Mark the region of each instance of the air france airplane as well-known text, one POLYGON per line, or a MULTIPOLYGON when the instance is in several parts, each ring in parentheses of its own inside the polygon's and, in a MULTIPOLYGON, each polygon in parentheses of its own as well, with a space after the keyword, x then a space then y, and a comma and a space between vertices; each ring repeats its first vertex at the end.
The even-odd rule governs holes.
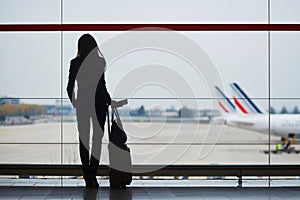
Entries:
MULTIPOLYGON (((234 92, 234 95, 232 99, 230 99, 221 91, 219 87, 215 87, 218 98, 219 96, 218 103, 219 105, 225 113, 223 120, 226 125, 254 131, 262 133, 275 135, 277 136, 281 136, 282 147, 283 146, 282 150, 286 151, 290 153, 290 145, 294 143, 296 138, 300 138, 300 114, 269 114, 265 112, 251 100, 251 99, 237 83, 232 83, 230 85, 234 92)), ((222 118, 217 118, 213 121, 218 121, 222 118)))

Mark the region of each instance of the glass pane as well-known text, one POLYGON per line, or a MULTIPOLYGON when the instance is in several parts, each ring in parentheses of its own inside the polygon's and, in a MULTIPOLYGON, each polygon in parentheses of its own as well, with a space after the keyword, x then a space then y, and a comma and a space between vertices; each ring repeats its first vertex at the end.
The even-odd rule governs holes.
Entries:
MULTIPOLYGON (((225 94, 232 98, 233 93, 232 88, 228 85, 234 82, 238 83, 245 91, 249 92, 249 96, 252 98, 268 98, 268 48, 267 43, 268 37, 267 32, 249 32, 245 31, 241 32, 198 32, 194 31, 185 34, 189 37, 205 50, 217 69, 222 81, 225 94)), ((219 87, 223 86, 217 85, 219 87)))
POLYGON ((300 154, 299 143, 300 125, 299 108, 300 104, 299 101, 300 99, 290 99, 271 99, 271 106, 274 114, 271 114, 271 164, 299 164, 299 152, 300 154))
MULTIPOLYGON (((171 145, 130 145, 133 164, 150 164, 167 165, 177 164, 188 165, 200 165, 205 164, 209 165, 220 164, 268 164, 268 155, 260 151, 267 149, 267 145, 200 145, 187 146, 185 145, 171 145)), ((108 160, 107 153, 103 152, 103 160, 108 160)))
POLYGON ((275 99, 271 99, 271 108, 270 110, 271 114, 278 114, 276 115, 285 114, 295 115, 299 114, 300 107, 300 103, 299 98, 277 98, 279 99, 273 98, 275 99))
MULTIPOLYGON (((221 115, 223 111, 211 107, 211 100, 197 99, 194 106, 194 100, 178 99, 174 100, 166 99, 129 99, 129 105, 119 109, 119 114, 128 137, 127 144, 132 147, 131 152, 135 164, 248 164, 264 164, 268 162, 268 144, 269 138, 268 134, 269 122, 268 114, 246 115, 240 116, 236 113, 228 114, 223 117, 221 115), (242 159, 243 155, 249 159, 242 159), (167 160, 171 157, 176 160, 167 160), (200 155, 201 160, 197 159, 200 155), (224 120, 227 120, 224 125, 224 120)), ((64 161, 68 164, 79 162, 78 145, 78 134, 76 122, 63 122, 63 129, 65 146, 65 157, 64 161)), ((108 163, 108 152, 107 148, 108 140, 107 123, 105 126, 101 159, 103 164, 108 163)), ((262 102, 267 105, 268 100, 253 101, 258 104, 262 102)), ((212 101, 216 101, 219 99, 213 99, 212 101)))
POLYGON ((271 80, 271 98, 299 98, 300 94, 300 88, 297 86, 299 82, 299 67, 300 63, 299 59, 300 47, 300 32, 273 32, 271 35, 271 72, 270 76, 271 80))
MULTIPOLYGON (((81 164, 80 156, 79 151, 79 144, 64 144, 63 147, 63 163, 61 164, 81 164)), ((103 164, 105 163, 101 163, 99 164, 103 164)))
MULTIPOLYGON (((63 78, 62 82, 63 86, 62 85, 63 92, 63 96, 64 98, 68 98, 67 91, 66 91, 70 66, 70 61, 75 58, 76 58, 77 54, 77 48, 78 39, 79 39, 81 35, 85 34, 87 32, 74 32, 70 31, 72 32, 64 32, 63 35, 63 43, 64 41, 62 52, 63 50, 63 65, 62 69, 63 73, 63 78)), ((93 35, 97 42, 101 50, 102 50, 101 45, 103 42, 107 40, 113 36, 118 34, 120 32, 96 32, 98 33, 92 32, 88 32, 92 35, 93 35)))
MULTIPOLYGON (((268 149, 268 145, 217 145, 189 145, 167 144, 130 144, 129 142, 128 147, 130 148, 131 152, 132 161, 134 165, 152 165, 156 164, 161 165, 170 165, 174 164, 183 165, 194 165, 227 164, 231 164, 235 165, 242 164, 268 164, 268 154, 263 152, 268 149)), ((78 144, 69 144, 64 146, 64 164, 80 164, 79 149, 78 144)), ((107 143, 103 143, 100 161, 101 164, 108 165, 109 161, 107 143)))
MULTIPOLYGON (((271 160, 271 164, 275 164, 292 165, 298 165, 300 164, 299 157, 299 153, 292 152, 290 153, 275 153, 271 152, 270 154, 271 160)), ((298 144, 294 144, 293 147, 298 151, 300 149, 300 145, 298 144)))
POLYGON ((33 24, 31 23, 37 24, 60 23, 60 12, 61 8, 60 4, 60 0, 42 0, 44 1, 36 0, 2 0, 0 8, 0 24, 33 24))
POLYGON ((208 1, 202 0, 195 1, 191 0, 184 1, 178 0, 167 0, 161 1, 157 0, 151 1, 144 1, 136 0, 128 2, 124 1, 103 1, 91 0, 83 2, 79 0, 64 0, 64 23, 136 23, 267 23, 267 0, 226 0, 228 1, 212 0, 208 1))
POLYGON ((298 164, 297 153, 299 149, 297 139, 299 132, 299 126, 300 122, 298 114, 299 100, 299 95, 298 87, 294 87, 298 84, 298 70, 297 66, 300 64, 298 60, 299 49, 298 45, 300 44, 300 36, 299 32, 273 32, 271 35, 271 87, 270 85, 271 95, 270 109, 271 117, 270 116, 271 124, 271 154, 270 152, 271 160, 271 164, 298 164))
POLYGON ((295 23, 299 23, 300 21, 300 14, 298 11, 299 5, 300 7, 300 2, 296 0, 272 0, 270 1, 271 9, 271 23, 288 23, 286 24, 295 23))
POLYGON ((0 77, 0 92, 1 96, 7 96, 17 98, 60 98, 60 70, 61 66, 60 61, 61 56, 60 45, 60 34, 52 32, 0 32, 0 40, 1 44, 0 51, 1 56, 0 63, 0 69, 1 73, 0 77))
POLYGON ((59 144, 0 144, 0 148, 1 152, 0 157, 0 163, 3 164, 60 164, 61 162, 61 145, 59 144))
POLYGON ((61 107, 60 100, 34 99, 20 99, 0 98, 0 143, 11 143, 15 144, 30 143, 60 143, 61 139, 61 117, 60 113, 61 107), (49 104, 50 100, 53 103, 49 104))
MULTIPOLYGON (((225 89, 225 93, 231 95, 229 84, 235 82, 240 83, 243 88, 249 90, 252 98, 268 98, 268 59, 267 32, 174 32, 170 31, 148 32, 141 31, 135 32, 91 32, 98 43, 107 63, 106 80, 108 90, 113 98, 196 98, 212 98, 214 91, 214 85, 225 89)), ((64 92, 67 85, 68 75, 70 60, 76 57, 77 53, 77 41, 84 32, 68 32, 64 34, 64 50, 63 86, 64 92)), ((63 92, 64 97, 67 97, 67 93, 63 92)))

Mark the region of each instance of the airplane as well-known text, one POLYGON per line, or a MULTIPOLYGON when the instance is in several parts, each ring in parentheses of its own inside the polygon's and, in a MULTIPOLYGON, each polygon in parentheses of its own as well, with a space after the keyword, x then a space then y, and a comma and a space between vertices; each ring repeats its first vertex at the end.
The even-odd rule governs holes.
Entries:
MULTIPOLYGON (((230 99, 222 92, 218 86, 215 86, 216 92, 219 98, 218 103, 221 108, 225 113, 225 117, 220 117, 213 119, 214 122, 218 122, 223 121, 225 125, 231 126, 243 129, 255 131, 260 133, 269 134, 281 137, 281 144, 276 144, 276 150, 271 153, 278 153, 285 152, 290 153, 294 152, 296 153, 300 153, 300 151, 295 150, 295 148, 290 146, 296 142, 296 138, 300 138, 300 114, 270 114, 264 111, 261 107, 254 103, 250 97, 246 93, 237 83, 231 83, 230 85, 233 90, 234 94, 232 99, 230 99)), ((263 152, 268 153, 268 150, 263 152)))

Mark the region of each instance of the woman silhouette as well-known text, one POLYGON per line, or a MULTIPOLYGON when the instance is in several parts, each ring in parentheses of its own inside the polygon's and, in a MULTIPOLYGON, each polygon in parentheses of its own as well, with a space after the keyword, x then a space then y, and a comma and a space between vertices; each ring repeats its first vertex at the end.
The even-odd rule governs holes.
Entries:
POLYGON ((71 60, 67 90, 69 98, 72 104, 76 109, 77 123, 79 134, 79 144, 80 156, 83 168, 84 179, 87 187, 99 187, 96 177, 97 169, 98 169, 101 152, 101 147, 104 130, 104 126, 109 104, 115 105, 115 101, 112 101, 106 87, 106 81, 105 83, 104 73, 106 66, 105 60, 97 45, 96 40, 89 34, 83 34, 78 41, 78 52, 77 57, 71 60), (92 146, 90 151, 90 121, 92 121, 93 129, 92 146), (77 98, 75 98, 75 93, 74 91, 75 79, 77 83, 77 98))

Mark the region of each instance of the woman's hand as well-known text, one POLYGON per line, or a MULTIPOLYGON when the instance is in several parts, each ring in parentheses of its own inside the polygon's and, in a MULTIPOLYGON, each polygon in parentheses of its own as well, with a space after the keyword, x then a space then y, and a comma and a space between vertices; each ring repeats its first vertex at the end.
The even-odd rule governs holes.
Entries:
POLYGON ((118 101, 111 100, 111 107, 114 108, 121 107, 128 104, 128 100, 126 99, 122 99, 124 100, 118 101))
POLYGON ((118 106, 118 102, 113 100, 111 100, 111 106, 112 108, 116 108, 118 106))

